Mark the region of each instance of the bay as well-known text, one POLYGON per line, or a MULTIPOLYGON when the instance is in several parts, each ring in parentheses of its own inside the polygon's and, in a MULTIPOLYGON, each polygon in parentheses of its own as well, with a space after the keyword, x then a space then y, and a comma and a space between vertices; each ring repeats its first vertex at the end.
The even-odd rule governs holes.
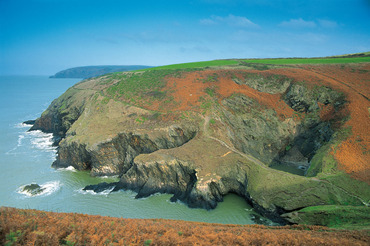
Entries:
POLYGON ((128 218, 159 218, 231 224, 272 224, 269 220, 258 215, 248 203, 242 198, 232 194, 225 196, 224 201, 219 204, 216 209, 208 211, 203 209, 192 209, 180 202, 173 203, 169 201, 171 196, 166 194, 156 194, 147 198, 135 199, 135 193, 130 191, 122 191, 111 193, 107 192, 98 194, 89 192, 83 192, 82 188, 90 184, 118 181, 116 178, 91 177, 88 172, 77 171, 71 168, 63 169, 52 169, 51 165, 56 155, 56 148, 51 145, 52 135, 43 133, 39 131, 28 132, 30 125, 25 125, 21 122, 39 117, 52 101, 73 85, 80 79, 51 79, 45 76, 0 76, 0 111, 1 115, 0 124, 0 206, 4 206, 60 212, 71 212, 128 218), (40 195, 32 196, 21 191, 23 186, 28 185, 36 182, 44 189, 40 195))

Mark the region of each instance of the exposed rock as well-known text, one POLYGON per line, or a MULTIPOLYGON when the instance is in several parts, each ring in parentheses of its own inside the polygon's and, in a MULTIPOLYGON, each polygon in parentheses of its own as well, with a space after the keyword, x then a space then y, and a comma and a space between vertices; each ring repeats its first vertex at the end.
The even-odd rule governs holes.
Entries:
POLYGON ((302 166, 306 168, 308 168, 309 165, 308 158, 303 155, 299 150, 297 146, 293 146, 295 147, 290 148, 287 152, 280 160, 283 164, 289 165, 293 165, 298 167, 302 166))
POLYGON ((36 121, 37 120, 26 120, 28 121, 24 121, 23 123, 29 125, 34 125, 36 121))
POLYGON ((96 185, 89 185, 82 189, 85 191, 92 191, 96 193, 98 193, 111 190, 115 190, 115 188, 120 184, 117 182, 109 183, 103 182, 96 185))
POLYGON ((256 90, 272 94, 282 93, 286 92, 286 91, 291 84, 293 80, 292 79, 285 76, 277 75, 265 75, 250 73, 245 74, 245 75, 243 79, 234 78, 233 81, 238 84, 245 84, 256 90))
POLYGON ((46 189, 44 187, 43 189, 40 185, 33 183, 34 184, 25 185, 22 190, 23 192, 27 192, 29 194, 34 195, 32 196, 37 195, 41 193, 46 189))
POLYGON ((133 159, 138 155, 142 153, 150 153, 160 149, 175 148, 187 142, 195 136, 196 132, 195 128, 176 125, 172 125, 167 128, 163 128, 146 133, 122 132, 112 139, 104 142, 100 142, 91 147, 72 141, 73 142, 62 141, 59 146, 57 159, 53 164, 54 167, 64 167, 72 165, 79 170, 91 170, 91 174, 95 176, 114 175, 120 175, 126 172, 131 167, 133 159))
POLYGON ((343 93, 335 91, 330 88, 322 86, 320 87, 317 86, 310 90, 305 84, 301 83, 293 83, 290 87, 284 97, 284 99, 290 107, 291 106, 296 112, 316 112, 319 108, 318 103, 321 103, 325 105, 331 104, 337 109, 343 105, 345 101, 343 93))
POLYGON ((88 91, 83 93, 77 93, 80 91, 72 87, 65 92, 62 96, 57 99, 53 101, 46 111, 43 112, 42 117, 38 118, 33 125, 30 130, 41 130, 41 131, 54 134, 55 142, 57 145, 61 139, 64 138, 66 133, 73 123, 78 119, 82 112, 84 108, 85 101, 92 93, 88 91), (75 95, 78 94, 78 96, 75 95))
POLYGON ((284 149, 286 145, 292 141, 297 134, 298 130, 298 123, 290 119, 280 121, 275 111, 271 109, 262 108, 255 101, 240 94, 238 94, 223 100, 222 104, 226 106, 228 110, 224 111, 227 122, 231 125, 232 139, 233 143, 236 148, 244 153, 248 153, 267 164, 271 163, 278 154, 280 152, 284 149))

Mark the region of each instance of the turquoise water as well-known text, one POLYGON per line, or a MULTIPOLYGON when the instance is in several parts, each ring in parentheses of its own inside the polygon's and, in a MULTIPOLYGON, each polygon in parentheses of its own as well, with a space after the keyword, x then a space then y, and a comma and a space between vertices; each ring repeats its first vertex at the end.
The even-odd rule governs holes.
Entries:
POLYGON ((220 223, 237 224, 271 223, 259 215, 241 198, 232 194, 225 197, 224 202, 220 203, 215 210, 208 211, 201 209, 192 209, 180 202, 173 203, 169 201, 171 195, 161 195, 157 194, 143 199, 134 199, 135 193, 128 191, 98 194, 89 192, 83 192, 82 188, 90 184, 105 182, 118 181, 114 178, 98 178, 90 177, 88 172, 81 172, 71 169, 51 169, 51 164, 55 160, 56 150, 51 144, 52 135, 37 131, 27 132, 30 126, 21 123, 26 120, 37 119, 50 103, 68 88, 79 81, 78 79, 50 79, 44 76, 0 76, 0 109, 1 113, 0 128, 0 206, 7 206, 61 212, 72 212, 128 218, 160 218, 220 223), (33 196, 21 192, 21 187, 33 183, 39 184, 45 189, 41 195, 33 196))

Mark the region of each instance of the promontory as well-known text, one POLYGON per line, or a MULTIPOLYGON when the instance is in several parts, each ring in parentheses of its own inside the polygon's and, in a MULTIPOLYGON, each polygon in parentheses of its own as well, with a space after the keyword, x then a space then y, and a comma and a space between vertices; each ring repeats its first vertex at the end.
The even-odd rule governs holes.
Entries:
MULTIPOLYGON (((54 134, 58 150, 57 159, 52 165, 57 168, 71 166, 79 170, 89 170, 92 176, 119 175, 119 182, 111 184, 101 184, 100 188, 129 189, 137 192, 137 197, 145 197, 158 192, 173 194, 172 201, 181 200, 190 206, 211 209, 216 207, 226 194, 233 193, 245 198, 260 213, 278 222, 348 227, 369 227, 370 175, 369 169, 370 161, 370 67, 369 58, 351 64, 345 61, 333 62, 322 62, 331 64, 300 64, 294 60, 269 61, 223 60, 159 67, 130 72, 119 72, 84 80, 76 84, 55 100, 35 123, 31 130, 40 130, 54 134)), ((91 185, 90 189, 99 188, 91 185)))

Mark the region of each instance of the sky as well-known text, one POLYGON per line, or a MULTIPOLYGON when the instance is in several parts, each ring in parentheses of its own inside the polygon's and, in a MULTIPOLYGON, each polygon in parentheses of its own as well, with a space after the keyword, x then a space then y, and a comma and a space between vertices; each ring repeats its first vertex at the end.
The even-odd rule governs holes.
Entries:
POLYGON ((312 57, 317 57, 370 51, 370 0, 183 0, 37 0, 0 0, 0 75, 51 75, 61 70, 77 66, 100 65, 149 65, 154 66, 219 59, 240 58, 312 57))

